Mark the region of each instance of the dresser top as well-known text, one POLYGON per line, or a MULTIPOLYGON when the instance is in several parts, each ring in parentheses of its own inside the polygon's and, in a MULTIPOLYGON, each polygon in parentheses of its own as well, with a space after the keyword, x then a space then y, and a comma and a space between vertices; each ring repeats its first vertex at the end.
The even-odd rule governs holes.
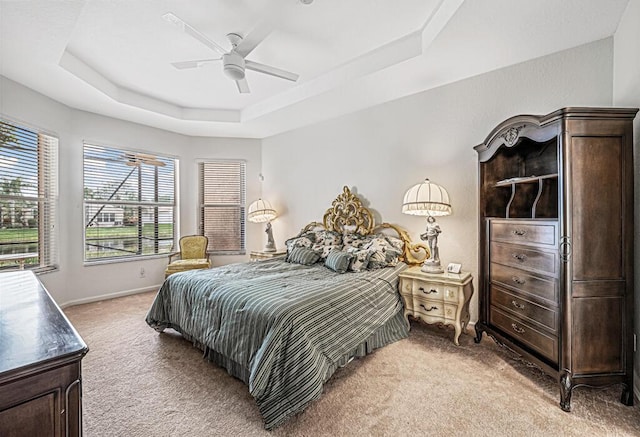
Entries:
POLYGON ((82 357, 88 350, 86 345, 44 287, 31 271, 0 273, 0 380, 14 371, 72 357, 82 357))
POLYGON ((471 272, 462 272, 458 274, 445 272, 443 273, 428 273, 421 271, 421 266, 413 266, 401 272, 399 276, 417 279, 435 281, 464 284, 471 280, 471 272))

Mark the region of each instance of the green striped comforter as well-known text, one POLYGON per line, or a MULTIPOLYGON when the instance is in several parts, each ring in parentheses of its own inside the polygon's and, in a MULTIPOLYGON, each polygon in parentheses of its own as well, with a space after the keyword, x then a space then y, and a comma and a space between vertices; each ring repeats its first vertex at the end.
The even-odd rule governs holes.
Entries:
POLYGON ((408 325, 402 314, 402 304, 397 290, 398 274, 407 266, 401 263, 397 267, 354 273, 337 274, 322 265, 306 266, 275 260, 269 260, 174 274, 167 278, 150 308, 146 320, 155 330, 174 329, 203 349, 208 357, 224 367, 233 375, 245 381, 258 405, 267 429, 275 427, 294 414, 304 409, 307 404, 321 395, 323 383, 342 365, 355 356, 362 356, 377 348, 406 337, 408 333, 408 325))

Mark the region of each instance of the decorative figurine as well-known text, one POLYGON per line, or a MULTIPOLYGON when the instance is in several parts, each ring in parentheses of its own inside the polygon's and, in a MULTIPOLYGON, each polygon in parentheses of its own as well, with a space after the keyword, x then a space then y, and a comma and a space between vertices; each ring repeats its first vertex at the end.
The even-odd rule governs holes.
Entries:
POLYGON ((423 241, 426 241, 430 252, 430 256, 423 264, 421 270, 428 273, 441 273, 444 271, 440 265, 439 252, 437 241, 439 234, 442 232, 439 226, 436 222, 434 216, 428 216, 426 229, 425 233, 421 234, 420 237, 423 241))
POLYGON ((272 226, 270 222, 271 221, 267 222, 265 231, 267 235, 267 243, 266 243, 264 251, 267 252, 275 252, 276 250, 275 244, 272 231, 272 226))

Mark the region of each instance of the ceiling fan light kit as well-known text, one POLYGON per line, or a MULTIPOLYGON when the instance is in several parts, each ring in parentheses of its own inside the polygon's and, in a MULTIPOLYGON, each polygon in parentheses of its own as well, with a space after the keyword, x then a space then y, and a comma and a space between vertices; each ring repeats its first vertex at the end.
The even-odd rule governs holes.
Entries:
POLYGON ((223 72, 229 77, 234 80, 242 80, 245 76, 245 59, 236 53, 232 52, 222 56, 223 66, 223 72))
MULTIPOLYGON (((171 63, 175 68, 180 70, 197 68, 205 64, 221 60, 223 65, 223 74, 235 81, 239 92, 244 93, 250 93, 249 86, 245 76, 245 70, 247 69, 291 81, 296 82, 299 77, 297 74, 271 66, 244 59, 262 40, 269 33, 270 29, 256 29, 244 38, 239 33, 228 33, 227 37, 232 46, 231 50, 227 51, 214 41, 169 11, 161 17, 180 29, 180 30, 221 55, 221 58, 185 61, 171 63)), ((308 0, 300 0, 306 4, 312 2, 308 0)))

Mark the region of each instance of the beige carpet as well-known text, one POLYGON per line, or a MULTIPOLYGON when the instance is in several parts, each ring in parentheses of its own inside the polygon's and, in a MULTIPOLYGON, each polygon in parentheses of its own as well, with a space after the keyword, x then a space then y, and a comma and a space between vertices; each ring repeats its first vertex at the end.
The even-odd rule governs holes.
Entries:
POLYGON ((83 361, 84 427, 86 436, 347 436, 360 435, 389 436, 423 435, 436 436, 609 436, 640 435, 640 406, 626 407, 619 403, 620 387, 598 390, 580 388, 573 391, 573 413, 565 413, 558 406, 558 389, 554 381, 486 338, 477 346, 470 335, 462 335, 459 348, 452 344, 453 329, 414 324, 409 338, 388 346, 339 370, 326 385, 323 396, 303 412, 272 432, 265 431, 257 408, 245 385, 201 357, 201 352, 175 333, 158 334, 144 323, 144 317, 153 297, 151 293, 66 308, 65 312, 89 346, 90 351, 83 361))

